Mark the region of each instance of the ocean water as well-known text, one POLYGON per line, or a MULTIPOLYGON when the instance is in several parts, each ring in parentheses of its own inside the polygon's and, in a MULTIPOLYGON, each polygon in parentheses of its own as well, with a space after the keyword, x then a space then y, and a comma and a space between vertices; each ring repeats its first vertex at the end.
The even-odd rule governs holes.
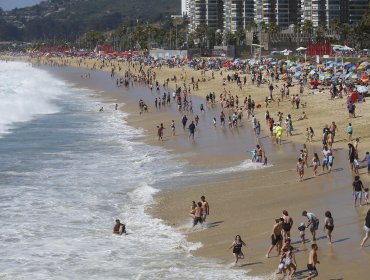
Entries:
MULTIPOLYGON (((173 178, 185 185, 187 177, 187 163, 176 160, 162 148, 149 146, 141 142, 144 132, 127 125, 124 112, 114 110, 114 105, 104 104, 105 112, 98 113, 102 101, 96 98, 92 91, 75 87, 53 76, 45 71, 20 62, 0 62, 0 253, 0 279, 192 279, 257 279, 248 276, 245 271, 228 267, 216 261, 192 256, 191 252, 200 247, 200 243, 187 242, 184 235, 147 214, 145 210, 153 201, 153 195, 164 188, 168 188, 173 178), (127 236, 112 236, 111 231, 115 218, 120 218, 127 226, 127 236)), ((249 162, 243 162, 236 170, 257 168, 249 162)), ((235 168, 214 170, 214 174, 232 172, 235 168)), ((201 172, 197 176, 202 179, 208 172, 201 172)))

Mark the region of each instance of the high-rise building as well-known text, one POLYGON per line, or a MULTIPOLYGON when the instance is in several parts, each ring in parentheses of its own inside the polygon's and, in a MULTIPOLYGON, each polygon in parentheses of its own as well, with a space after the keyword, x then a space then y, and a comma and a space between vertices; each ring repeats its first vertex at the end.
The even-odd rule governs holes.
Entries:
POLYGON ((241 28, 246 28, 249 22, 255 21, 258 24, 262 22, 266 24, 275 23, 284 30, 293 24, 299 24, 303 25, 306 20, 312 21, 313 28, 324 24, 329 27, 332 22, 337 19, 341 22, 353 25, 360 21, 365 12, 369 9, 369 0, 182 0, 182 10, 183 14, 187 14, 190 22, 188 31, 193 32, 199 24, 204 24, 215 30, 219 29, 230 32, 234 32, 241 28))
POLYGON ((317 27, 322 24, 326 24, 326 0, 301 0, 301 24, 302 24, 307 20, 311 21, 313 25, 313 27, 317 27))
POLYGON ((248 24, 253 21, 254 7, 253 0, 224 0, 223 5, 223 13, 224 11, 223 18, 224 22, 223 27, 224 31, 233 32, 237 31, 239 29, 245 29, 248 24))
POLYGON ((257 23, 265 22, 263 23, 269 24, 273 22, 276 22, 276 0, 254 0, 254 9, 255 7, 254 21, 257 23))
POLYGON ((365 13, 369 10, 369 0, 347 0, 348 2, 348 9, 349 11, 348 16, 348 20, 349 24, 354 25, 360 21, 365 13))
POLYGON ((188 15, 189 13, 189 4, 190 0, 181 0, 181 7, 182 15, 188 15))
POLYGON ((222 30, 223 26, 223 0, 189 0, 189 22, 190 20, 189 29, 190 32, 194 32, 199 25, 204 24, 211 28, 215 30, 222 30))

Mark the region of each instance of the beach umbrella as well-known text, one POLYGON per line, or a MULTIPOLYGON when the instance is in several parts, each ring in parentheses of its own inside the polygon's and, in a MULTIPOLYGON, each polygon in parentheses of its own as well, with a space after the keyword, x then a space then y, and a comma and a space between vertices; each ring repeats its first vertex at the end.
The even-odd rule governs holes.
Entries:
POLYGON ((309 84, 312 85, 316 86, 320 84, 321 83, 317 80, 312 80, 312 82, 311 80, 309 84))
POLYGON ((362 93, 367 93, 369 90, 369 88, 364 86, 357 86, 357 92, 362 93))
POLYGON ((367 61, 362 62, 360 65, 367 66, 369 65, 369 62, 367 61))
POLYGON ((348 65, 352 63, 350 62, 348 62, 348 61, 344 63, 344 65, 348 65))
POLYGON ((299 79, 302 73, 299 71, 297 72, 293 75, 293 76, 298 79, 298 77, 299 79))

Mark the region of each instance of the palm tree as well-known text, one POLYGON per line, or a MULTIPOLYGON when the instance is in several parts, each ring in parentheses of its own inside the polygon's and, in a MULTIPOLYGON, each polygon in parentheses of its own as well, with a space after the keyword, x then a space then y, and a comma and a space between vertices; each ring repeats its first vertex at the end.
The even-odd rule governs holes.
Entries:
POLYGON ((275 23, 273 22, 269 24, 267 28, 268 29, 268 33, 272 34, 276 34, 280 32, 281 30, 280 26, 279 26, 275 23))
POLYGON ((242 28, 238 28, 236 32, 235 31, 236 42, 237 40, 237 45, 241 46, 242 45, 244 44, 246 37, 246 33, 244 29, 242 28))
POLYGON ((114 33, 114 37, 115 35, 117 39, 118 37, 119 45, 119 50, 125 49, 124 48, 124 37, 127 33, 127 29, 125 25, 121 24, 116 29, 114 33))
POLYGON ((312 39, 313 29, 313 22, 310 20, 305 20, 302 27, 302 33, 303 33, 309 36, 309 41, 313 40, 312 39))
POLYGON ((316 40, 317 42, 324 41, 325 39, 325 35, 327 32, 327 28, 325 24, 320 24, 317 29, 316 34, 316 40))
POLYGON ((85 32, 84 40, 87 45, 89 49, 92 49, 96 47, 98 43, 102 43, 104 42, 106 38, 105 38, 104 34, 103 34, 99 32, 94 31, 90 31, 86 33, 85 32))
POLYGON ((246 30, 251 31, 249 32, 253 31, 256 31, 258 27, 258 24, 254 21, 250 22, 246 25, 246 30))

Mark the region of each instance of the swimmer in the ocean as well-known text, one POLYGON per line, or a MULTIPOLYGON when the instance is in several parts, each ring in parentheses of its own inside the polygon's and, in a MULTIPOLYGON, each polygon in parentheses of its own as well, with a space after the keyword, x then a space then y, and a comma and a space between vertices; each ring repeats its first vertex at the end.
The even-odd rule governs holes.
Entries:
POLYGON ((125 224, 122 224, 119 219, 116 219, 116 223, 113 228, 113 234, 119 235, 126 234, 125 224))

